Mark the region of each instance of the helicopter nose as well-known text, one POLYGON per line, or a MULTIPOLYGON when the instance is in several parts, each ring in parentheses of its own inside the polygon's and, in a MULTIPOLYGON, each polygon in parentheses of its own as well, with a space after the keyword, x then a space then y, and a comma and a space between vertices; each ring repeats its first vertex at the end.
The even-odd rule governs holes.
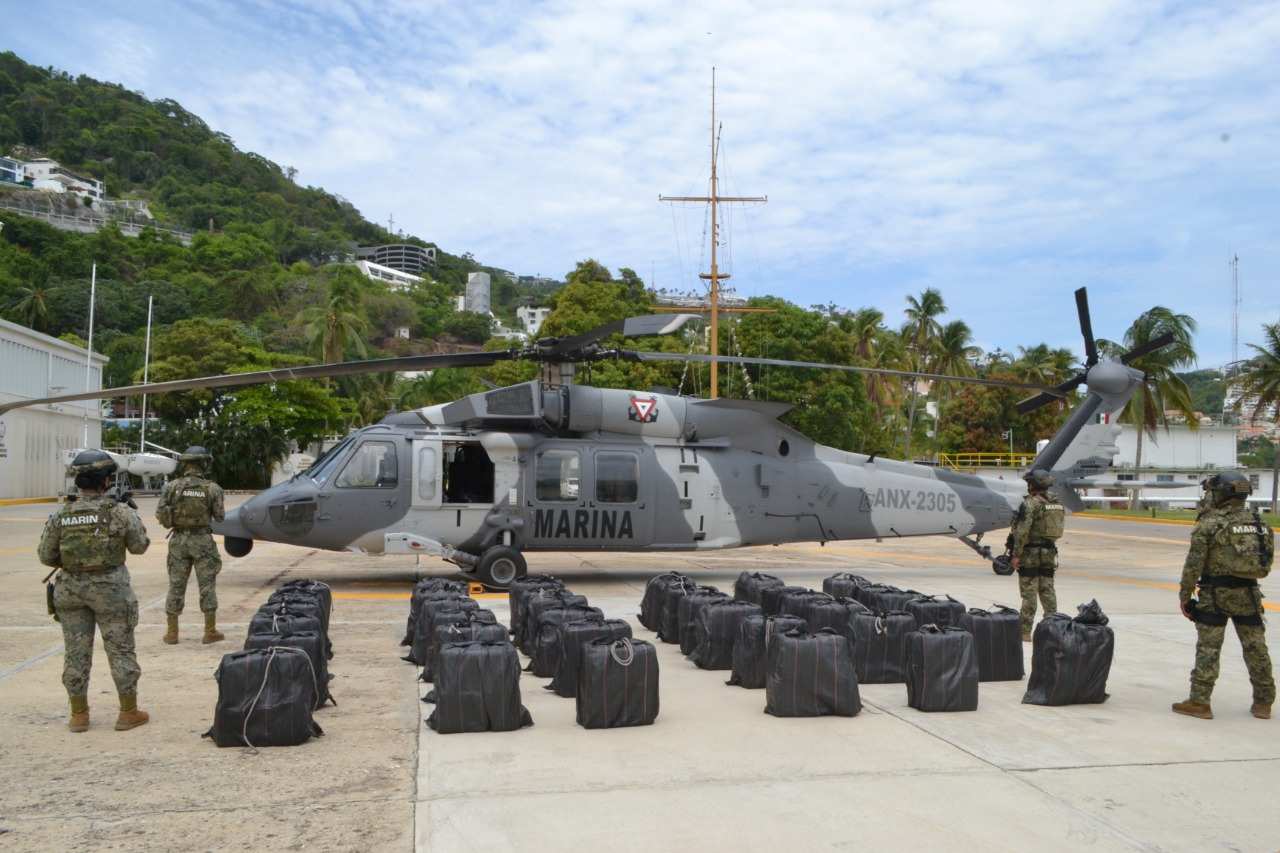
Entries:
POLYGON ((254 499, 247 502, 226 512, 223 520, 212 522, 212 529, 215 534, 236 538, 247 539, 255 538, 255 529, 251 520, 254 516, 252 512, 246 513, 254 499))

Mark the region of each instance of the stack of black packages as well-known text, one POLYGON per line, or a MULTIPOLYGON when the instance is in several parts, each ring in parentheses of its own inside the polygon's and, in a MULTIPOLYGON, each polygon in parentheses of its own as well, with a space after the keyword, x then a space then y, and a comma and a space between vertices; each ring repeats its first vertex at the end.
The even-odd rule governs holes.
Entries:
POLYGON ((957 627, 940 628, 931 624, 910 633, 907 638, 907 676, 908 704, 915 709, 928 712, 949 711, 975 711, 978 706, 979 672, 973 637, 969 632, 957 627))
POLYGON ((738 636, 734 642, 732 654, 732 675, 726 683, 749 689, 763 689, 766 685, 767 676, 768 648, 774 635, 793 630, 806 630, 805 619, 791 616, 767 616, 759 614, 745 616, 740 624, 738 636))
POLYGON ((533 657, 536 650, 538 620, 542 613, 549 610, 570 607, 586 607, 589 603, 585 596, 575 594, 564 588, 545 588, 537 590, 527 598, 522 609, 521 624, 515 635, 517 648, 527 656, 533 657))
POLYGON ((251 620, 244 651, 224 655, 214 676, 220 688, 212 726, 206 734, 219 746, 292 746, 324 733, 311 716, 326 700, 333 701, 329 688, 328 660, 333 656, 328 631, 333 596, 327 585, 310 579, 287 582, 274 592, 251 620))
POLYGON ((835 574, 824 579, 822 591, 836 598, 848 598, 857 599, 856 592, 858 588, 872 585, 868 579, 862 576, 846 572, 835 574))
POLYGON ((913 617, 917 628, 931 624, 941 627, 951 626, 960 627, 965 613, 965 606, 950 596, 918 596, 908 601, 903 609, 913 617))
POLYGON ((869 608, 851 598, 835 598, 829 596, 823 599, 811 599, 805 618, 809 631, 816 632, 825 628, 834 630, 852 642, 856 638, 853 631, 852 618, 854 614, 871 614, 869 608))
POLYGON ((630 625, 623 620, 590 617, 566 623, 560 626, 560 656, 553 680, 546 688, 565 698, 574 698, 576 694, 583 648, 586 643, 601 639, 608 640, 630 639, 632 635, 630 625))
POLYGON ((710 602, 732 600, 724 593, 712 586, 700 586, 678 599, 677 622, 677 637, 681 653, 687 656, 693 652, 697 642, 697 637, 694 626, 700 611, 710 602))
POLYGON ((811 592, 807 588, 796 586, 770 586, 762 589, 760 595, 760 603, 765 616, 775 616, 780 614, 783 598, 794 594, 811 592))
POLYGON ((473 610, 479 609, 478 603, 465 593, 444 590, 424 593, 420 601, 409 653, 401 659, 424 667, 428 662, 428 651, 433 635, 435 614, 446 611, 473 610))
POLYGON ((1021 680, 1024 675, 1023 644, 1021 640, 1019 612, 1012 608, 994 604, 992 610, 970 608, 962 619, 960 626, 972 634, 978 658, 979 678, 983 681, 1021 680))
POLYGON ((672 586, 683 586, 692 582, 687 576, 677 572, 671 572, 658 575, 652 578, 647 582, 641 604, 638 618, 641 625, 651 631, 656 632, 660 630, 662 612, 667 589, 672 586))
POLYGON ((524 607, 529 597, 544 589, 557 590, 565 588, 563 582, 551 576, 529 574, 514 580, 508 589, 510 618, 510 631, 517 648, 523 645, 524 607))
POLYGON ((851 612, 850 618, 853 636, 854 664, 860 683, 901 683, 905 681, 906 635, 915 629, 915 620, 911 615, 904 612, 873 613, 851 612))
POLYGON ((418 610, 422 600, 428 592, 454 592, 460 594, 467 594, 468 588, 465 582, 439 578, 427 578, 419 581, 415 584, 411 596, 411 603, 404 637, 401 642, 400 646, 410 646, 414 636, 418 610))
POLYGON ((712 670, 727 670, 732 668, 734 647, 739 635, 742 623, 748 616, 763 615, 760 606, 744 600, 725 598, 708 602, 698 611, 691 632, 694 636, 694 647, 689 656, 690 660, 701 669, 712 670))
POLYGON ((1093 600, 1088 604, 1079 606, 1077 616, 1073 618, 1061 613, 1049 614, 1038 624, 1033 635, 1032 667, 1023 703, 1043 705, 1056 705, 1101 703, 1107 699, 1106 684, 1114 654, 1114 634, 1097 601, 1093 600))
POLYGON ((766 713, 781 717, 854 716, 861 710, 858 682, 847 639, 826 628, 812 635, 804 630, 793 629, 773 637, 768 650, 768 670, 766 686, 766 713))
POLYGON ((906 605, 910 600, 923 596, 920 592, 912 590, 904 590, 888 584, 874 584, 856 589, 856 598, 873 611, 879 613, 905 611, 906 605))
POLYGON ((507 640, 507 629, 498 623, 493 612, 484 608, 465 606, 452 608, 446 605, 430 613, 431 625, 424 656, 423 670, 419 680, 429 683, 434 681, 435 660, 444 642, 451 641, 479 640, 490 641, 507 640))
POLYGON ((435 691, 438 703, 425 724, 440 734, 488 731, 513 731, 532 724, 531 716, 522 704, 519 684, 520 664, 515 647, 505 639, 499 642, 471 641, 443 643, 438 654, 435 667, 435 691))
POLYGON ((686 577, 681 576, 665 585, 661 591, 661 601, 657 614, 657 636, 660 641, 668 643, 679 643, 680 603, 683 598, 703 588, 686 577))
POLYGON ((582 644, 576 695, 576 717, 578 724, 586 728, 610 728, 653 724, 659 712, 659 672, 656 648, 643 640, 601 638, 582 644))
POLYGON ((785 585, 783 580, 773 575, 755 572, 741 572, 734 585, 734 598, 758 605, 762 603, 762 594, 764 589, 770 587, 779 587, 785 585))
POLYGON ((541 609, 537 616, 533 630, 532 655, 527 670, 541 678, 549 678, 554 676, 558 668, 563 652, 561 628, 565 624, 586 619, 604 619, 601 609, 583 604, 573 604, 565 606, 541 609))
POLYGON ((779 600, 779 615, 790 615, 805 618, 811 605, 817 602, 823 602, 831 600, 831 596, 825 593, 805 589, 797 592, 789 592, 782 595, 779 600))

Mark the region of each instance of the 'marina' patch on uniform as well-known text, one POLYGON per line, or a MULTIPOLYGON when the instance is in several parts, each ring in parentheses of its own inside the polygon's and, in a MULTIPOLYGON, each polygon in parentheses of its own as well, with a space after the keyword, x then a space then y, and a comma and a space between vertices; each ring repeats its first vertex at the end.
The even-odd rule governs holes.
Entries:
POLYGON ((539 509, 535 512, 534 538, 541 539, 634 539, 633 525, 630 511, 602 510, 569 510, 539 509))
POLYGON ((182 497, 204 498, 205 494, 203 490, 197 489, 184 489, 181 494, 182 497))
POLYGON ((83 514, 74 516, 66 516, 61 519, 61 526, 65 527, 72 526, 77 526, 89 524, 97 524, 99 520, 97 514, 83 514))
POLYGON ((1243 525, 1234 525, 1232 528, 1232 534, 1258 534, 1262 532, 1255 525, 1249 524, 1243 525))

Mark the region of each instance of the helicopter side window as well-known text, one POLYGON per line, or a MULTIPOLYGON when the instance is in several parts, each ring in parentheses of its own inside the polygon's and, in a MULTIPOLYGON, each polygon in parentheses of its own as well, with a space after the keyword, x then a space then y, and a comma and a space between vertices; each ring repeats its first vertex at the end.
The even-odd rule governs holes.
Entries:
POLYGON ((493 503, 494 495, 495 467, 483 446, 475 442, 466 442, 458 444, 446 444, 444 451, 444 503, 493 503))
POLYGON ((368 441, 361 445, 351 457, 334 484, 339 488, 394 488, 398 482, 396 446, 391 442, 383 441, 368 441))
POLYGON ((637 457, 631 453, 596 453, 596 497, 599 502, 608 503, 634 503, 638 497, 638 488, 637 457))
POLYGON ((580 457, 576 450, 546 450, 538 455, 536 466, 536 493, 538 501, 575 501, 579 498, 580 470, 580 457))
POLYGON ((437 482, 436 469, 436 451, 434 447, 426 446, 419 449, 418 464, 418 496, 420 500, 429 501, 435 499, 437 482))

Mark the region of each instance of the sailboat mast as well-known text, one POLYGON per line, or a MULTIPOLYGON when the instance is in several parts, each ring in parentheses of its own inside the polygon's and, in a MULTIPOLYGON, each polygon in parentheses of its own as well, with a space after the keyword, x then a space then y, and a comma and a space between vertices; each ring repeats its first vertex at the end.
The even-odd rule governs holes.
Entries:
MULTIPOLYGON (((91 268, 91 287, 86 364, 85 393, 91 392, 91 376, 93 345, 94 317, 96 298, 96 261, 91 268)), ((83 417, 83 430, 82 447, 87 448, 89 440, 88 411, 92 401, 86 401, 83 417)))
POLYGON ((709 298, 710 320, 710 399, 718 398, 718 375, 719 289, 719 275, 717 259, 718 235, 718 215, 717 211, 718 197, 715 98, 715 67, 712 71, 711 100, 711 127, 710 150, 711 159, 710 178, 710 209, 711 227, 710 250, 710 287, 709 298))
MULTIPOLYGON (((143 385, 147 384, 149 380, 149 353, 151 336, 153 309, 153 295, 149 295, 148 304, 148 316, 144 352, 144 370, 143 385)), ((146 428, 147 406, 147 396, 144 392, 142 397, 141 416, 141 432, 139 453, 146 453, 146 428)))

